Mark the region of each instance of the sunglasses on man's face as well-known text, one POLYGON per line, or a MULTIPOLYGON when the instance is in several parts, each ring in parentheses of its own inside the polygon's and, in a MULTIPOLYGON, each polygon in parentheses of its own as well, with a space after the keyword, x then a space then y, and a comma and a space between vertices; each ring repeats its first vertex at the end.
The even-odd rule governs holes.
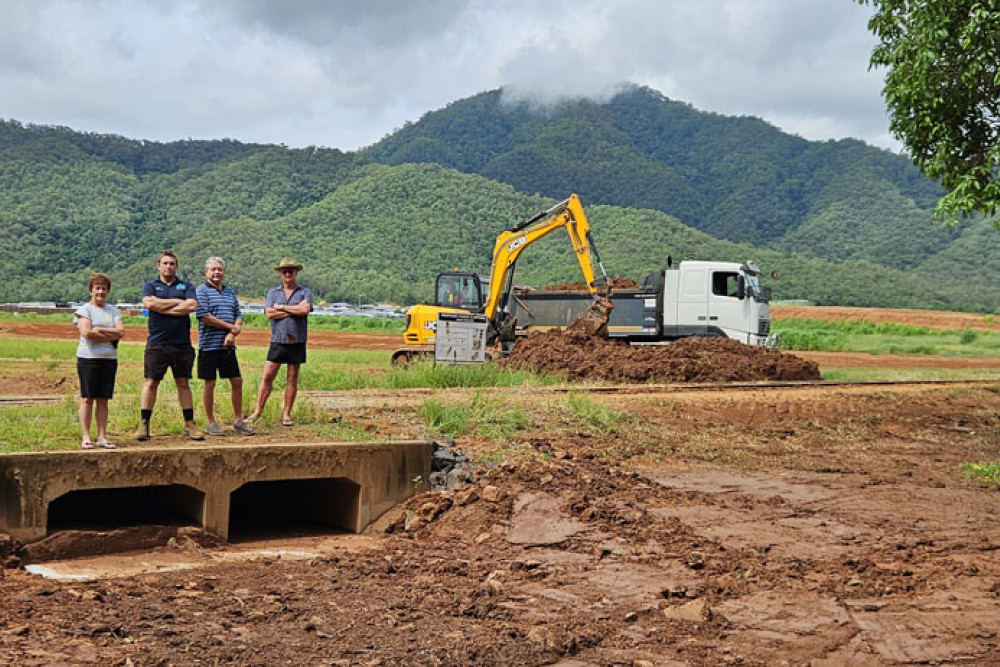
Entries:
POLYGON ((297 270, 293 269, 282 269, 281 272, 283 274, 295 274, 297 270))

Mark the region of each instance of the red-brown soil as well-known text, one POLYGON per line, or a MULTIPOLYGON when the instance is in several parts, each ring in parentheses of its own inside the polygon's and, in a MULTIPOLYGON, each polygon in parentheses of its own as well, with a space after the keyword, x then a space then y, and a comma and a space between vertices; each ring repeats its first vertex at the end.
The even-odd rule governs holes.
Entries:
MULTIPOLYGON (((1000 664, 1000 555, 1000 494, 965 477, 960 464, 1000 458, 1000 384, 971 383, 948 385, 691 389, 637 385, 606 393, 554 389, 495 392, 509 412, 520 411, 527 426, 499 440, 474 429, 456 443, 477 462, 477 484, 456 491, 420 494, 361 536, 286 539, 260 546, 286 549, 282 555, 249 555, 238 547, 212 548, 187 539, 131 557, 92 559, 93 581, 48 580, 19 569, 0 570, 0 664, 191 665, 197 664, 468 665, 793 665, 1000 664)), ((419 429, 418 401, 365 398, 364 392, 338 392, 338 417, 383 438, 419 429)), ((478 401, 473 390, 429 393, 445 403, 478 401)), ((11 550, 0 536, 0 557, 11 550)))
POLYGON ((818 307, 789 306, 771 306, 772 318, 804 318, 811 319, 857 321, 866 320, 876 323, 884 322, 927 327, 933 329, 946 329, 957 330, 968 327, 974 330, 991 331, 1000 331, 1000 322, 995 317, 980 314, 912 309, 889 309, 828 306, 818 307))
MULTIPOLYGON (((593 396, 624 419, 605 428, 572 415, 566 402, 533 395, 510 399, 530 416, 532 425, 506 443, 471 436, 459 443, 474 459, 504 451, 509 462, 479 471, 479 484, 456 492, 419 495, 409 503, 394 533, 374 532, 362 549, 345 535, 341 546, 292 542, 314 556, 231 559, 229 551, 182 544, 147 553, 142 560, 185 559, 188 570, 104 575, 96 581, 53 581, 8 569, 0 582, 0 661, 12 664, 447 664, 745 664, 994 664, 1000 657, 996 628, 1000 618, 1000 530, 995 523, 1000 497, 962 477, 960 462, 995 458, 1000 450, 1000 398, 995 387, 961 386, 944 389, 920 387, 647 393, 593 396)), ((387 406, 367 415, 388 425, 404 414, 387 406)))
POLYGON ((720 338, 692 338, 680 340, 666 346, 633 347, 624 342, 611 340, 593 334, 589 321, 579 320, 567 329, 533 332, 518 342, 510 356, 501 362, 509 368, 532 369, 577 380, 606 380, 628 382, 722 382, 780 380, 817 380, 821 377, 817 364, 787 353, 745 345, 733 340, 720 338))
POLYGON ((49 377, 28 374, 26 375, 0 375, 0 397, 41 396, 64 394, 67 390, 76 389, 76 378, 70 379, 65 376, 49 377))

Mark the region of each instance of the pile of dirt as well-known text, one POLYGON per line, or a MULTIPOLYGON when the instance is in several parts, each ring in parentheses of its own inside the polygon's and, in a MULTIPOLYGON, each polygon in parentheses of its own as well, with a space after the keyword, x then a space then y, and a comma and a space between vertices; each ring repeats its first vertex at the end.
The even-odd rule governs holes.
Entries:
MULTIPOLYGON (((579 291, 584 292, 589 291, 589 287, 585 283, 579 282, 568 283, 568 282, 543 287, 540 291, 579 291)), ((638 283, 630 279, 617 277, 608 277, 608 284, 612 290, 633 289, 638 288, 638 283)))
POLYGON ((594 335, 590 324, 584 320, 579 320, 567 329, 533 332, 525 339, 518 342, 511 354, 502 363, 509 368, 534 370, 577 380, 606 380, 628 382, 726 382, 780 380, 819 380, 819 365, 796 356, 765 348, 750 346, 726 338, 685 338, 664 346, 634 346, 594 335))

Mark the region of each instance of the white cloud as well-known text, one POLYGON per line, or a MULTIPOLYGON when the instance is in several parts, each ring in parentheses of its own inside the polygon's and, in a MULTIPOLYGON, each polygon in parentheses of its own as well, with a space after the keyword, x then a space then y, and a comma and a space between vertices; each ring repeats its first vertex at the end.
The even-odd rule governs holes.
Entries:
POLYGON ((325 0, 187 0, 165 4, 156 0, 33 0, 0 0, 0 117, 164 141, 186 138, 229 138, 294 146, 323 145, 350 150, 373 142, 405 123, 459 98, 504 85, 523 98, 556 99, 569 95, 606 96, 624 81, 648 85, 700 109, 728 114, 759 116, 786 130, 814 140, 854 136, 891 148, 878 75, 867 70, 873 40, 865 26, 869 9, 853 3, 806 0, 525 0, 381 0, 329 2, 325 0))

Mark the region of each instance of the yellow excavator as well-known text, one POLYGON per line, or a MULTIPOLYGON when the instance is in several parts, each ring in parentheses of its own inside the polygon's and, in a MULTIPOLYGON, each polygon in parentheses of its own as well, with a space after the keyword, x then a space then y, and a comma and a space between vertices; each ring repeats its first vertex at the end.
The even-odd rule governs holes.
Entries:
POLYGON ((407 310, 403 346, 393 352, 392 365, 404 365, 417 357, 433 353, 439 312, 484 314, 490 323, 488 342, 492 344, 500 342, 504 348, 509 348, 514 339, 514 325, 508 304, 512 296, 515 263, 523 251, 534 242, 561 228, 566 228, 589 290, 594 300, 587 317, 595 321, 595 330, 606 324, 611 307, 607 293, 608 279, 592 236, 589 224, 578 196, 573 193, 569 198, 501 233, 496 239, 489 276, 457 271, 438 274, 436 281, 434 305, 415 305, 407 310), (594 261, 602 273, 598 278, 594 271, 594 261))

